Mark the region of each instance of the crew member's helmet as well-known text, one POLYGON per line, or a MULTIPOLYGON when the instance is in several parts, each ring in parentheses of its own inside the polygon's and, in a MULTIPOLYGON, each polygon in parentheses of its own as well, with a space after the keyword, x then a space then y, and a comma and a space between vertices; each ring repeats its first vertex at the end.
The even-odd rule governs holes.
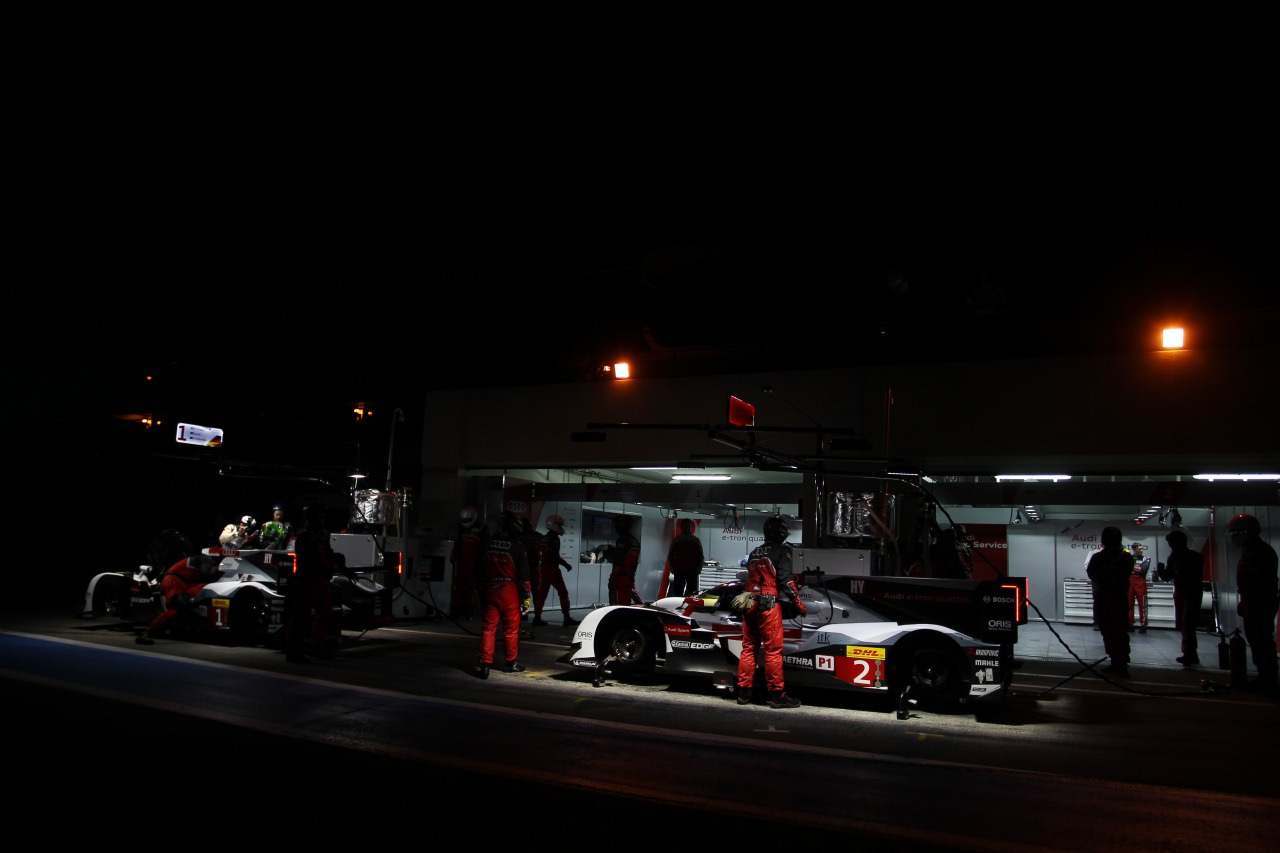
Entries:
POLYGON ((1255 516, 1246 513, 1242 513, 1233 517, 1228 524, 1228 532, 1229 536, 1233 536, 1237 534, 1243 534, 1246 538, 1258 536, 1261 532, 1261 526, 1259 521, 1255 516))
POLYGON ((256 523, 256 519, 249 515, 245 515, 240 519, 240 523, 245 525, 249 527, 253 527, 256 523))
POLYGON ((549 517, 546 523, 547 529, 559 535, 564 535, 564 520, 562 516, 556 514, 549 517))
POLYGON ((618 532, 621 533, 629 532, 632 525, 632 521, 630 517, 626 515, 620 515, 613 518, 613 525, 618 532))
POLYGON ((774 544, 785 542, 789 534, 789 528, 785 520, 779 516, 773 516, 766 519, 763 526, 764 539, 768 543, 774 544))
POLYGON ((465 528, 470 528, 476 523, 478 516, 477 509, 473 506, 469 505, 463 507, 460 512, 459 517, 461 525, 465 528))

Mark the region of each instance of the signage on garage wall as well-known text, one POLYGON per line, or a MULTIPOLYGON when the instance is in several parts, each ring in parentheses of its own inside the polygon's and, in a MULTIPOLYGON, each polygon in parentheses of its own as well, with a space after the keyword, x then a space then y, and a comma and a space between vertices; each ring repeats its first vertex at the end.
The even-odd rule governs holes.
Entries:
POLYGON ((176 431, 176 439, 177 443, 198 445, 212 447, 218 447, 222 445, 223 439, 223 430, 219 428, 212 428, 192 424, 178 423, 176 431))

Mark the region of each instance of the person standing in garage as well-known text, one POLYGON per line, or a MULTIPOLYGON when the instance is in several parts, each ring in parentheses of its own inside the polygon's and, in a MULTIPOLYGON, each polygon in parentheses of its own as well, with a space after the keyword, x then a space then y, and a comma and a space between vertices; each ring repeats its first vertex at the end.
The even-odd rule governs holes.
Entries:
POLYGON ((610 560, 612 568, 608 582, 609 604, 617 605, 644 604, 643 599, 639 595, 636 588, 636 576, 640 555, 640 542, 631 532, 632 520, 628 515, 614 516, 613 524, 618 537, 610 553, 610 560))
POLYGON ((477 566, 487 538, 487 531, 479 519, 478 512, 474 506, 469 505, 462 508, 459 515, 459 524, 449 559, 453 569, 453 581, 451 586, 450 617, 471 620, 476 619, 477 566))
POLYGON ((1198 652, 1197 627, 1203 596, 1204 555, 1189 549, 1187 532, 1177 527, 1164 537, 1171 550, 1164 566, 1157 566, 1161 579, 1172 579, 1175 616, 1175 625, 1181 634, 1181 656, 1175 659, 1185 667, 1199 664, 1198 652))
POLYGON ((704 552, 701 541, 694 532, 694 522, 690 518, 679 519, 680 533, 673 539, 669 548, 667 560, 671 575, 671 580, 667 595, 672 596, 696 596, 699 590, 699 576, 704 563, 704 552))
POLYGON ((521 519, 514 513, 505 510, 500 517, 500 529, 489 536, 478 566, 482 629, 478 665, 474 672, 477 677, 487 680, 494 659, 497 630, 501 623, 503 631, 505 672, 524 672, 526 667, 518 660, 518 647, 522 612, 527 612, 531 606, 528 560, 521 519))
POLYGON ((782 517, 774 516, 764 522, 764 543, 752 551, 747 562, 748 577, 744 591, 735 601, 742 615, 742 647, 737 674, 737 704, 743 705, 751 703, 756 675, 757 647, 763 656, 769 707, 779 709, 796 708, 802 703, 785 693, 782 650, 783 646, 782 597, 788 597, 803 616, 806 612, 793 576, 792 547, 786 542, 789 529, 782 517))
POLYGON ((574 567, 560 555, 560 538, 564 531, 564 518, 556 513, 548 518, 546 523, 547 531, 542 538, 543 563, 540 567, 540 574, 534 597, 534 626, 542 626, 546 624, 541 617, 550 589, 555 588, 558 594, 563 617, 563 627, 567 628, 575 626, 579 623, 571 617, 570 599, 565 579, 560 570, 572 571, 574 567))
POLYGON ((1261 526, 1258 518, 1250 514, 1242 513, 1232 518, 1228 525, 1229 543, 1241 549, 1236 571, 1236 585, 1239 598, 1237 612, 1242 619, 1244 637, 1249 646, 1253 662, 1258 674, 1257 687, 1259 691, 1270 694, 1276 692, 1278 663, 1275 633, 1275 624, 1280 602, 1277 553, 1272 546, 1261 538, 1261 526))
POLYGON ((1145 556, 1145 546, 1139 543, 1133 543, 1130 547, 1130 552, 1134 555, 1135 564, 1129 579, 1128 608, 1129 631, 1133 632, 1135 625, 1134 611, 1136 606, 1138 614, 1138 629, 1140 633, 1146 633, 1147 627, 1147 577, 1150 570, 1150 558, 1145 556))
POLYGON ((1086 571, 1093 587, 1095 618, 1102 636, 1105 650, 1111 661, 1101 672, 1128 678, 1129 674, 1130 647, 1128 619, 1124 613, 1129 602, 1130 577, 1134 569, 1134 555, 1122 547, 1123 533, 1118 527, 1108 526, 1102 530, 1100 539, 1102 547, 1090 557, 1086 571))

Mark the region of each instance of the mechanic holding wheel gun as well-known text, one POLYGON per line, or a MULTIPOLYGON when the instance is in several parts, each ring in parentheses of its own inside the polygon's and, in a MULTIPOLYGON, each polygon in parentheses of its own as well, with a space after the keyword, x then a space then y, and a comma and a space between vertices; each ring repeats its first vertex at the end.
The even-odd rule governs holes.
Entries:
POLYGON ((764 544, 754 549, 749 556, 747 564, 748 574, 745 591, 734 599, 734 609, 742 614, 742 647, 737 676, 737 704, 744 705, 751 703, 756 673, 757 645, 763 655, 769 707, 777 709, 796 708, 802 703, 785 693, 782 652, 784 631, 780 593, 785 594, 803 616, 806 612, 793 576, 792 548, 786 541, 790 530, 783 519, 775 516, 764 520, 764 544))
POLYGON ((482 627, 478 666, 473 672, 478 678, 487 679, 494 659, 496 636, 500 622, 503 628, 505 660, 504 672, 524 672, 526 667, 517 660, 521 618, 532 606, 527 553, 522 519, 514 513, 505 510, 500 517, 499 530, 489 537, 477 568, 482 627))
POLYGON ((135 638, 136 643, 142 645, 154 645, 154 639, 165 631, 167 624, 191 607, 191 598, 202 590, 206 583, 216 578, 218 561, 205 553, 180 560, 168 568, 160 582, 165 601, 165 609, 154 618, 143 633, 135 638))

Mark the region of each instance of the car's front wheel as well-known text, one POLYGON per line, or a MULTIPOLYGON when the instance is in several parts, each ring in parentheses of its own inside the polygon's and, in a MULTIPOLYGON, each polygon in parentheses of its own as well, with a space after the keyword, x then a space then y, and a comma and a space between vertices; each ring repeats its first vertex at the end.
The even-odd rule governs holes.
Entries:
POLYGON ((94 588, 92 611, 93 617, 104 616, 120 619, 125 618, 128 608, 128 585, 123 578, 109 577, 102 577, 94 588))
POLYGON ((636 622, 613 622, 602 635, 607 638, 605 644, 597 646, 597 659, 609 661, 606 667, 616 676, 642 674, 652 670, 657 650, 657 637, 652 628, 636 622))

